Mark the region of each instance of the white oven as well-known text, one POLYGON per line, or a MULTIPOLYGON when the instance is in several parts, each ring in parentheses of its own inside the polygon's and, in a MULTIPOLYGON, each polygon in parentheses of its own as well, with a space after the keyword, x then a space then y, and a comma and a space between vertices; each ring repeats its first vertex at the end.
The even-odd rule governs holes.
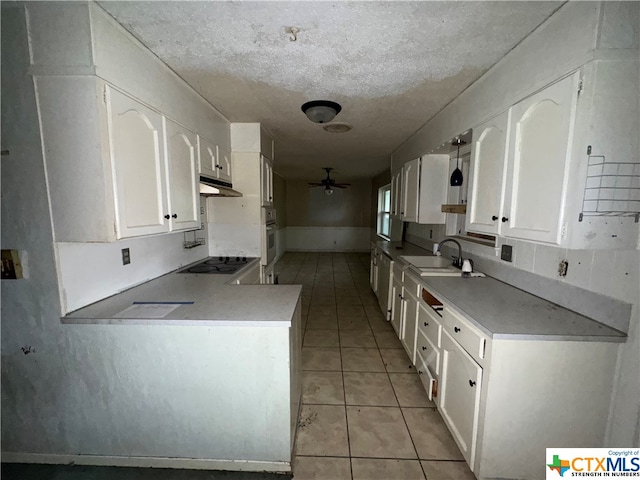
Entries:
POLYGON ((261 262, 263 266, 271 265, 274 260, 275 260, 277 252, 277 243, 276 239, 277 231, 276 212, 274 208, 268 207, 264 207, 262 210, 262 255, 261 262))

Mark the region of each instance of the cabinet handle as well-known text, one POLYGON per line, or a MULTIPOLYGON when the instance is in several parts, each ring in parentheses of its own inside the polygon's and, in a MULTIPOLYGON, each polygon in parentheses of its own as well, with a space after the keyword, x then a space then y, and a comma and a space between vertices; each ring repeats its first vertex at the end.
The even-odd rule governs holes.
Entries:
POLYGON ((224 168, 220 165, 216 165, 216 168, 218 169, 222 169, 224 168))
POLYGON ((460 332, 461 329, 458 327, 454 327, 454 332, 456 333, 460 332))
POLYGON ((469 383, 470 387, 474 387, 476 384, 476 382, 471 380, 469 380, 469 383))
POLYGON ((506 217, 502 217, 501 220, 503 223, 508 222, 509 219, 506 217))
POLYGON ((175 212, 173 215, 170 216, 175 219, 178 217, 178 216, 175 212))
POLYGON ((399 213, 402 215, 404 215, 404 212, 402 211, 399 213))
POLYGON ((424 322, 424 325, 425 327, 429 325, 429 323, 428 322, 424 322))
POLYGON ((424 373, 423 371, 419 370, 418 369, 418 374, 421 375, 425 374, 424 373))
POLYGON ((498 220, 499 217, 494 215, 490 218, 494 221, 498 220))
POLYGON ((423 346, 421 347, 423 351, 427 349, 427 347, 423 346))
POLYGON ((167 214, 163 217, 166 219, 170 219, 170 215, 168 214, 167 214))

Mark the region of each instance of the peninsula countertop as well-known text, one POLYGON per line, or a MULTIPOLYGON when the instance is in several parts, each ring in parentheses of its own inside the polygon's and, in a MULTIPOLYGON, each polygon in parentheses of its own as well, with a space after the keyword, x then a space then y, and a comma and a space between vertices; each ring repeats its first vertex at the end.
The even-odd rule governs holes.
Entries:
POLYGON ((405 272, 419 279, 420 283, 439 299, 455 309, 493 339, 571 341, 626 342, 626 335, 622 332, 597 321, 514 287, 489 276, 480 278, 444 277, 433 276, 420 277, 409 268, 409 264, 399 258, 403 255, 431 255, 431 253, 417 246, 404 242, 390 242, 378 241, 374 244, 393 260, 407 266, 405 272))
POLYGON ((63 323, 74 324, 153 325, 271 327, 290 327, 301 293, 301 285, 229 285, 242 271, 233 276, 221 275, 193 274, 172 272, 72 312, 61 318, 63 323), (140 318, 138 312, 129 316, 124 311, 138 305, 170 306, 175 308, 165 315, 140 318))

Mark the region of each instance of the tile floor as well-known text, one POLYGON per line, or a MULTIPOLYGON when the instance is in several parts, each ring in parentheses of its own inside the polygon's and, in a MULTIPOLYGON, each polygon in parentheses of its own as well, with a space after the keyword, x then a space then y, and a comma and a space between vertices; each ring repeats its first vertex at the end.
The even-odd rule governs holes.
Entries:
POLYGON ((416 372, 390 324, 385 321, 369 284, 369 255, 353 253, 298 253, 288 252, 278 262, 275 267, 280 284, 302 284, 303 341, 302 358, 303 381, 302 406, 298 425, 294 480, 415 480, 475 480, 432 401, 428 399, 416 372))

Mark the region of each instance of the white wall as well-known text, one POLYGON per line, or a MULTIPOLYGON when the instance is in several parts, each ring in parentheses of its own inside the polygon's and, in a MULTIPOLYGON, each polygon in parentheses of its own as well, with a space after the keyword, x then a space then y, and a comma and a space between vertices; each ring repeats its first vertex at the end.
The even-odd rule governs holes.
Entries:
MULTIPOLYGON (((622 125, 615 133, 626 140, 620 149, 611 149, 612 153, 639 163, 637 143, 639 72, 638 64, 639 6, 638 2, 568 2, 552 17, 442 111, 428 122, 393 153, 392 164, 393 169, 422 154, 434 150, 453 137, 504 110, 520 99, 590 60, 615 62, 617 71, 630 71, 621 89, 630 94, 627 106, 617 109, 622 119, 614 118, 616 125, 622 125), (624 129, 634 125, 634 132, 625 136, 624 129)), ((468 242, 463 243, 463 251, 479 259, 508 282, 520 282, 536 289, 536 294, 552 296, 556 302, 572 305, 589 304, 591 297, 603 298, 596 294, 632 304, 627 342, 621 346, 606 438, 603 446, 618 447, 640 444, 640 339, 640 286, 640 260, 638 226, 626 218, 628 241, 616 249, 569 249, 523 241, 499 238, 499 242, 514 245, 514 263, 508 264, 499 260, 497 249, 468 242), (566 278, 557 277, 557 264, 561 259, 567 259, 570 266, 566 278)), ((408 240, 429 248, 432 241, 441 240, 445 234, 443 226, 408 224, 407 234, 408 240)), ((602 234, 608 231, 607 223, 624 221, 620 219, 602 217, 591 222, 590 228, 602 234)), ((588 133, 604 144, 615 143, 600 131, 588 133)), ((589 127, 608 128, 597 117, 589 127)), ((577 185, 572 191, 574 197, 581 193, 577 185)))

